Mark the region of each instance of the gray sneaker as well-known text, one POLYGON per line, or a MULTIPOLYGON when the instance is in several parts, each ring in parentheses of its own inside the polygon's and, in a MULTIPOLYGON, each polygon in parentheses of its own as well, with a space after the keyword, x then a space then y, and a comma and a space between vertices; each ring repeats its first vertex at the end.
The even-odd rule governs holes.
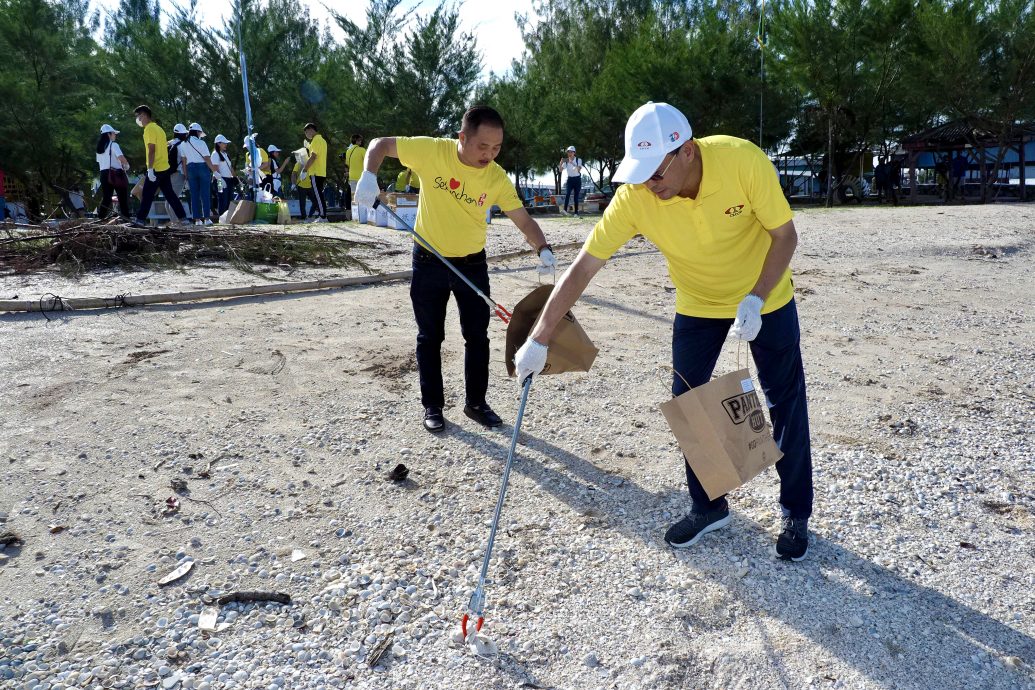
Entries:
POLYGON ((728 525, 731 519, 727 504, 720 510, 709 511, 705 513, 691 513, 669 528, 665 535, 665 541, 674 548, 687 548, 695 544, 703 535, 722 528, 728 525))

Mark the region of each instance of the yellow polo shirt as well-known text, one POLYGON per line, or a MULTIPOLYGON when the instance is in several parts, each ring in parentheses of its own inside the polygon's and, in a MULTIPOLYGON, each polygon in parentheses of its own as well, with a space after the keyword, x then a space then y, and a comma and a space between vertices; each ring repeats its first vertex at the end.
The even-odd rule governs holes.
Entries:
MULTIPOLYGON (((711 318, 734 318, 739 303, 756 284, 772 240, 766 229, 774 229, 792 220, 793 214, 780 186, 775 169, 764 153, 751 142, 730 136, 712 136, 696 140, 701 153, 703 176, 697 199, 677 197, 662 201, 643 184, 622 185, 584 244, 585 251, 605 261, 636 234, 640 234, 657 246, 666 258, 671 279, 676 288, 676 312, 689 316, 711 318)), ((761 312, 769 313, 787 304, 794 296, 789 268, 768 296, 761 312)))
POLYGON ((486 211, 494 205, 506 212, 523 207, 515 189, 503 168, 494 162, 481 169, 463 164, 458 157, 457 141, 453 139, 422 137, 398 137, 396 141, 400 162, 418 175, 423 185, 419 199, 415 229, 438 251, 448 257, 466 256, 484 250, 486 239, 486 211))
POLYGON ((364 170, 364 165, 366 148, 358 145, 350 145, 346 152, 346 157, 345 161, 348 168, 348 178, 350 182, 359 180, 364 170))
POLYGON ((144 127, 143 136, 144 146, 145 166, 148 160, 148 146, 152 144, 155 146, 154 164, 153 169, 157 172, 162 172, 168 170, 170 166, 168 159, 168 144, 165 132, 158 124, 152 121, 144 127))
POLYGON ((318 133, 309 141, 309 148, 310 156, 314 155, 317 157, 315 161, 308 170, 308 174, 321 177, 326 177, 327 165, 327 154, 328 146, 326 141, 322 135, 318 133))

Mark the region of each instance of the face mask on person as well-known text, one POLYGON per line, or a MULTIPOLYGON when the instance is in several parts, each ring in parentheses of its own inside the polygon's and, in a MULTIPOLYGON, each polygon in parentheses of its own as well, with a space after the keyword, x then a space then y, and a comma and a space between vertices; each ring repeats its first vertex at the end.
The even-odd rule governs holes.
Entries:
POLYGON ((136 123, 138 127, 144 127, 144 124, 141 118, 139 117, 136 118, 136 123))

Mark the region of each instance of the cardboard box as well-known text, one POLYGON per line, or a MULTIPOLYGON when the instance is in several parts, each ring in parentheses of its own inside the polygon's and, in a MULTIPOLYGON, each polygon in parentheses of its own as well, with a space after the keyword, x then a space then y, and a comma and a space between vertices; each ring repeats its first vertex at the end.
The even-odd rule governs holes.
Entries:
POLYGON ((414 228, 417 215, 417 206, 405 206, 392 209, 398 216, 409 225, 408 229, 393 217, 389 215, 388 219, 389 227, 398 230, 406 230, 414 228))
POLYGON ((389 205, 394 208, 411 206, 416 207, 418 203, 419 195, 414 193, 398 193, 395 192, 386 194, 387 200, 389 205))

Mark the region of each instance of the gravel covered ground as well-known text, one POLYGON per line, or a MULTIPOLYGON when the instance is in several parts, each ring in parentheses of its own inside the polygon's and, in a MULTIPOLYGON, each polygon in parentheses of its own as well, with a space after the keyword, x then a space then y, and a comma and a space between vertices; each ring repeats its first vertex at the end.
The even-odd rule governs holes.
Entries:
MULTIPOLYGON (((1032 303, 1035 205, 806 210, 796 216, 801 240, 794 264, 810 397, 817 499, 810 556, 801 564, 780 563, 771 555, 778 522, 776 473, 772 469, 731 495, 734 522, 688 551, 674 552, 661 541, 665 528, 688 510, 680 455, 657 405, 668 397, 673 292, 658 252, 636 239, 602 271, 574 311, 601 351, 592 373, 539 378, 532 389, 490 576, 486 629, 500 655, 481 659, 453 639, 478 573, 511 428, 487 432, 462 416, 462 341, 452 305, 444 348, 449 428, 440 438, 423 432, 413 352, 415 330, 405 282, 297 296, 105 311, 0 316, 0 383, 5 417, 0 433, 0 529, 23 540, 0 550, 0 686, 15 688, 651 688, 1035 688, 1035 308, 1032 303), (292 603, 215 603, 225 593, 257 590, 287 592, 292 603), (406 483, 392 483, 385 474, 401 461, 411 469, 406 483), (191 572, 165 587, 158 580, 190 560, 191 572), (215 609, 215 630, 201 630, 198 617, 215 609)), ((76 282, 49 275, 0 278, 0 297, 97 296, 251 284, 257 278, 215 267, 181 272, 95 275, 76 282)), ((319 231, 386 242, 368 257, 383 272, 407 267, 404 235, 342 223, 319 231)), ((538 283, 530 256, 492 265, 493 296, 510 306, 538 283)), ((493 324, 491 402, 508 423, 516 413, 519 390, 503 369, 503 327, 493 324)), ((542 225, 555 245, 582 239, 592 220, 548 219, 542 225)), ((518 249, 522 238, 507 221, 491 228, 490 255, 518 249)), ((325 271, 273 271, 271 279, 334 277, 325 271)), ((736 348, 729 343, 717 370, 733 368, 736 348)))

